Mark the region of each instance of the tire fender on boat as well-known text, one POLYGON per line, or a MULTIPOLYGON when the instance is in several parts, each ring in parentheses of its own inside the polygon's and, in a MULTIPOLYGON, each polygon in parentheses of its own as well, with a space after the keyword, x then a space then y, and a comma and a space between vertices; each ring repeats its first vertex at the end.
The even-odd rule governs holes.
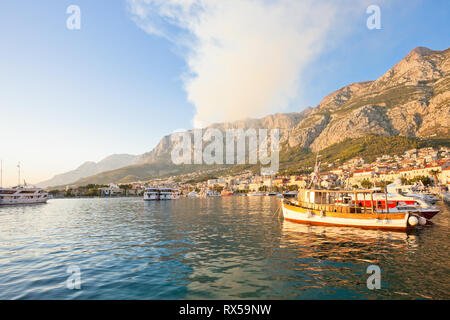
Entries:
POLYGON ((414 226, 415 226, 419 223, 419 219, 415 216, 410 216, 408 219, 408 221, 409 225, 414 226))
POLYGON ((419 225, 423 226, 427 224, 427 219, 423 217, 419 217, 418 219, 419 225))

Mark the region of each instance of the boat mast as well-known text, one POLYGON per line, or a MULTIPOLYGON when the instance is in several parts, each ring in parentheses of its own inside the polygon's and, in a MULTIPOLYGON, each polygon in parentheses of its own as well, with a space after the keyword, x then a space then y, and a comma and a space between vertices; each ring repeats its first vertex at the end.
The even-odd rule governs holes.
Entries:
POLYGON ((3 175, 3 171, 2 166, 3 168, 3 160, 0 160, 0 188, 2 188, 3 187, 2 182, 3 175))
POLYGON ((19 161, 17 166, 18 168, 18 186, 20 186, 20 162, 19 161))
POLYGON ((389 213, 388 198, 387 191, 387 187, 386 185, 384 189, 385 195, 386 211, 387 215, 389 213))
POLYGON ((320 167, 319 169, 320 163, 318 165, 319 151, 318 151, 316 155, 316 159, 314 169, 314 176, 310 184, 309 188, 311 188, 312 187, 315 180, 317 179, 317 183, 319 184, 319 188, 320 188, 319 177, 319 173, 320 167))

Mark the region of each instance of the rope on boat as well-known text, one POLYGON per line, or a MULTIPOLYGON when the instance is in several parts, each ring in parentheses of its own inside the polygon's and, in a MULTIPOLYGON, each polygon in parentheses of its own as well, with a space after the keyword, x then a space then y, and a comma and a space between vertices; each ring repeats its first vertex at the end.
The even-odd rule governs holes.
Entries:
POLYGON ((272 217, 279 216, 279 213, 277 212, 280 212, 281 206, 277 208, 277 209, 272 216, 272 217))

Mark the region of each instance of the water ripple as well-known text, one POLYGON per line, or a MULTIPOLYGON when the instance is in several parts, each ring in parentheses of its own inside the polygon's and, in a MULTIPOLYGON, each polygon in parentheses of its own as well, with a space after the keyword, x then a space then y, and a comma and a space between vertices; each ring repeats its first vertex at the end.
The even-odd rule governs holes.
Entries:
POLYGON ((279 199, 266 197, 225 197, 206 199, 182 199, 171 202, 144 202, 138 199, 75 199, 51 200, 45 205, 0 207, 0 299, 298 299, 450 299, 449 268, 449 208, 444 205, 444 211, 434 219, 435 225, 409 234, 403 233, 345 228, 309 226, 283 221, 273 214, 279 206, 279 199), (366 268, 372 264, 379 265, 382 271, 382 289, 368 291, 366 268), (71 290, 66 287, 68 277, 67 268, 73 264, 81 269, 81 290, 71 290))

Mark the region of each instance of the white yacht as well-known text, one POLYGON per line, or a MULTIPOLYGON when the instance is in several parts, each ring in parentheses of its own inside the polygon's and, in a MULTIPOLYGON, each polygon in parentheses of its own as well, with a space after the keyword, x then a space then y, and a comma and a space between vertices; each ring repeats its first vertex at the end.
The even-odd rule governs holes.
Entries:
POLYGON ((156 200, 174 200, 179 198, 180 194, 179 190, 171 188, 159 188, 151 187, 145 189, 143 200, 147 201, 156 200))
POLYGON ((150 187, 145 189, 144 194, 143 200, 147 201, 158 200, 159 200, 159 190, 158 188, 150 187))
POLYGON ((179 198, 180 196, 179 191, 175 189, 171 188, 160 188, 159 191, 159 199, 162 200, 174 200, 179 198))
POLYGON ((0 205, 8 205, 25 204, 46 203, 48 199, 48 193, 43 190, 43 189, 35 187, 25 185, 23 186, 18 186, 10 188, 0 188, 0 205))
POLYGON ((424 201, 433 205, 440 200, 433 194, 425 191, 425 189, 422 183, 417 183, 414 185, 402 185, 400 178, 395 181, 387 186, 387 192, 392 193, 396 193, 408 197, 412 197, 420 199, 424 201))

